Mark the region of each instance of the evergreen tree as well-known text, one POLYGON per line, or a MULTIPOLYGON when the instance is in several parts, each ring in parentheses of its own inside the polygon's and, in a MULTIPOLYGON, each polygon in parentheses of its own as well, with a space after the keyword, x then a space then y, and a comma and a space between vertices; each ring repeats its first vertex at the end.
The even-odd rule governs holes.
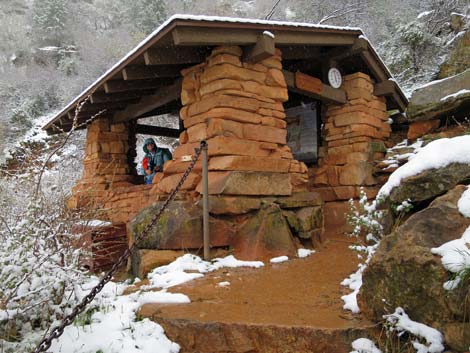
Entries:
POLYGON ((127 8, 128 19, 127 20, 129 26, 132 32, 146 35, 150 33, 164 21, 166 21, 167 13, 165 4, 163 0, 135 0, 131 2, 125 1, 128 3, 127 8))
POLYGON ((63 44, 64 36, 64 31, 66 27, 67 13, 67 5, 66 0, 34 0, 33 5, 33 26, 34 34, 39 42, 40 44, 53 45, 59 46, 63 44))

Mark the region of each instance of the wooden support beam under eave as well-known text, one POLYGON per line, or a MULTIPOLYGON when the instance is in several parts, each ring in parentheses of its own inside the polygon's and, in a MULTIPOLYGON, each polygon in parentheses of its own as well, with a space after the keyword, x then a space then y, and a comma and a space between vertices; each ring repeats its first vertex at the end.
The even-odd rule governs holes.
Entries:
POLYGON ((159 89, 153 94, 148 96, 142 97, 138 103, 130 105, 125 109, 114 114, 113 123, 119 123, 133 120, 150 111, 176 100, 180 99, 182 79, 177 79, 172 85, 164 86, 159 89))
POLYGON ((106 93, 114 93, 130 91, 142 90, 153 89, 157 89, 173 81, 165 78, 160 79, 150 80, 138 80, 130 81, 116 80, 108 81, 104 84, 104 88, 106 93))
POLYGON ((385 96, 390 97, 395 102, 396 108, 403 112, 405 111, 408 103, 406 97, 402 96, 398 85, 395 81, 388 79, 390 80, 384 81, 374 85, 374 89, 373 94, 376 96, 385 96))
POLYGON ((155 65, 155 66, 162 65, 197 64, 203 62, 208 54, 207 50, 202 48, 192 47, 153 47, 145 52, 144 55, 145 64, 150 66, 155 65))
POLYGON ((274 55, 275 55, 275 38, 265 33, 259 36, 255 45, 245 48, 243 60, 244 62, 257 63, 274 55))
POLYGON ((135 127, 135 131, 137 134, 141 134, 157 136, 161 136, 174 138, 178 138, 180 134, 181 133, 179 129, 168 128, 156 126, 147 125, 141 124, 137 124, 135 127))
POLYGON ((283 70, 284 76, 289 90, 300 94, 305 95, 330 104, 341 105, 347 103, 347 97, 344 90, 334 88, 328 85, 323 84, 320 79, 298 72, 294 73, 289 71, 283 70))
MULTIPOLYGON (((257 42, 261 29, 229 28, 216 30, 210 27, 185 27, 181 26, 176 28, 172 31, 173 41, 176 46, 205 46, 228 45, 253 45, 257 42)), ((350 34, 346 33, 305 32, 293 30, 279 30, 274 32, 276 45, 297 45, 330 46, 352 45, 357 35, 353 33, 350 34)))
POLYGON ((180 72, 183 67, 178 65, 156 66, 133 65, 127 67, 122 70, 122 75, 125 81, 132 80, 140 80, 158 78, 166 77, 167 78, 172 78, 181 76, 180 72))

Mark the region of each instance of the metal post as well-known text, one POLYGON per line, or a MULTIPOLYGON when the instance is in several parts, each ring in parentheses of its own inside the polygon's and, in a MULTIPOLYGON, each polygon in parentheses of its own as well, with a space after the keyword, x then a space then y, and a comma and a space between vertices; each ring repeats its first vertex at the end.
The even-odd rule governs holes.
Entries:
POLYGON ((210 250, 209 245, 210 241, 209 224, 209 205, 208 182, 208 146, 206 141, 201 141, 202 155, 202 182, 203 204, 203 236, 204 256, 204 260, 209 261, 210 259, 210 250))

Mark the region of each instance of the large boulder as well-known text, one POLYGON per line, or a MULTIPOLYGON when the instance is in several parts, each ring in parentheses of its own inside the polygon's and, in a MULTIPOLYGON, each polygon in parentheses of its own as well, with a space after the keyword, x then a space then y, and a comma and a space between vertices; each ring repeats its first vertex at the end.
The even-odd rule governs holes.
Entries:
POLYGON ((414 202, 419 201, 430 200, 438 196, 443 194, 457 185, 461 183, 468 183, 470 180, 470 165, 461 163, 452 163, 444 167, 437 169, 432 169, 426 170, 416 175, 403 179, 397 187, 393 188, 390 194, 390 200, 395 203, 400 203, 409 199, 414 202))
POLYGON ((415 90, 412 95, 407 110, 407 116, 410 121, 431 120, 440 117, 452 115, 457 118, 468 116, 468 112, 470 107, 470 68, 465 71, 452 77, 436 81, 415 90))
POLYGON ((285 255, 291 257, 295 256, 297 247, 287 221, 280 207, 274 204, 266 205, 246 220, 238 230, 237 234, 233 239, 233 245, 236 258, 247 260, 259 259, 262 260, 267 260, 273 257, 285 255))
POLYGON ((439 79, 445 78, 462 72, 470 67, 470 28, 465 31, 461 31, 465 21, 469 19, 457 14, 454 14, 451 24, 455 30, 461 32, 456 37, 453 42, 452 48, 443 64, 441 64, 439 75, 439 79))
MULTIPOLYGON (((197 204, 187 201, 173 201, 164 212, 157 223, 144 238, 137 240, 137 247, 140 249, 161 249, 168 250, 191 249, 199 249, 203 247, 202 210, 197 204)), ((235 234, 235 225, 233 221, 218 218, 211 216, 209 220, 210 232, 210 245, 214 247, 221 246, 229 246, 231 237, 235 234)), ((160 209, 162 202, 157 202, 139 213, 129 224, 131 239, 135 239, 146 227, 151 221, 153 217, 160 209)))
POLYGON ((468 321, 470 317, 470 305, 465 305, 469 289, 468 283, 460 288, 450 291, 444 289, 443 284, 450 279, 450 275, 442 266, 440 257, 432 254, 431 248, 439 246, 451 240, 460 238, 470 223, 470 219, 464 217, 458 210, 457 203, 462 194, 466 190, 465 186, 459 185, 444 195, 436 199, 425 209, 413 215, 402 225, 382 240, 377 251, 363 275, 363 283, 359 297, 359 305, 366 315, 373 320, 382 321, 382 315, 392 312, 399 306, 404 308, 412 319, 440 329, 444 332, 447 344, 456 350, 462 349, 462 344, 469 346, 470 342, 462 343, 463 335, 457 340, 455 332, 455 325, 462 326, 464 321, 468 321))

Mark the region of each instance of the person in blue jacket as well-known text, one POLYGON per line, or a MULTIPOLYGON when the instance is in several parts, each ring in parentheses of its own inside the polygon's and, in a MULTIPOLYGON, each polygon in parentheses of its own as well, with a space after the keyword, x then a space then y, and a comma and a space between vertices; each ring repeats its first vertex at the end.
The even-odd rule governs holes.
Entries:
POLYGON ((151 138, 147 138, 144 143, 143 148, 144 153, 145 151, 145 156, 142 162, 142 165, 145 172, 145 184, 151 184, 157 172, 163 172, 163 166, 165 162, 172 159, 172 155, 169 149, 165 148, 161 148, 156 145, 155 141, 151 138))

